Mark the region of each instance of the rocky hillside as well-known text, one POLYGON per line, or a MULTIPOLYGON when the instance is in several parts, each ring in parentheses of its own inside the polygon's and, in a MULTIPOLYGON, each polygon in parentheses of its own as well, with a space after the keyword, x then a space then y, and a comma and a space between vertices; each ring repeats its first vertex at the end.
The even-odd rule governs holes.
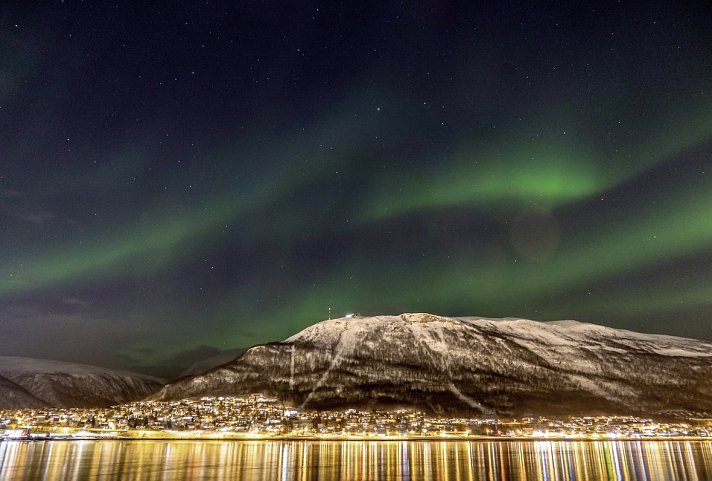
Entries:
POLYGON ((684 411, 712 412, 712 343, 669 336, 643 334, 573 321, 541 322, 519 319, 451 318, 422 314, 339 319, 320 322, 281 342, 253 347, 233 361, 201 375, 185 378, 165 386, 151 398, 164 400, 207 395, 223 395, 262 392, 308 407, 337 407, 387 403, 415 406, 438 412, 496 413, 501 415, 613 413, 652 414, 684 411))
POLYGON ((66 407, 89 407, 106 406, 143 398, 156 391, 164 384, 162 380, 139 374, 71 363, 19 357, 0 356, 0 408, 24 408, 45 406, 66 407))

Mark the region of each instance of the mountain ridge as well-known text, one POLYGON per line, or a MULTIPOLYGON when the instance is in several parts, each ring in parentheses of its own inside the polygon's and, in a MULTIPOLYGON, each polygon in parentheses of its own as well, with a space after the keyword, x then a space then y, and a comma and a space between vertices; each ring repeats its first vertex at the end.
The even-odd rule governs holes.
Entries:
POLYGON ((147 375, 82 364, 59 361, 12 356, 0 356, 0 408, 55 407, 101 407, 141 399, 158 390, 166 381, 147 375))

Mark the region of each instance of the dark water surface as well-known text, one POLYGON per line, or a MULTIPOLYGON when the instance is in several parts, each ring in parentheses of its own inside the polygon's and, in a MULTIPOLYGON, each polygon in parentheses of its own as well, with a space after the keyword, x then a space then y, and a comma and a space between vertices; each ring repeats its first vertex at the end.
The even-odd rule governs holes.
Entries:
POLYGON ((656 441, 547 442, 357 441, 126 441, 36 441, 32 442, 0 442, 0 481, 107 480, 125 481, 180 480, 346 480, 547 480, 712 480, 712 442, 656 441))

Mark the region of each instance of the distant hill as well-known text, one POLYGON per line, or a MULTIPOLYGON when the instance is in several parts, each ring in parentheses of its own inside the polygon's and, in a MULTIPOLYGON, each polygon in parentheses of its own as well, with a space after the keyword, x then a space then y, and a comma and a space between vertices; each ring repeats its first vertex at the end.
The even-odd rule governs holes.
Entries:
POLYGON ((253 347, 235 360, 205 373, 167 384, 150 398, 164 400, 207 395, 233 395, 261 392, 308 407, 338 407, 389 404, 413 406, 440 413, 465 412, 475 414, 519 415, 532 414, 661 414, 685 411, 712 413, 712 343, 669 336, 644 334, 573 321, 542 322, 520 319, 450 318, 424 314, 405 314, 398 316, 358 317, 322 321, 283 341, 253 347))
POLYGON ((140 374, 72 363, 20 357, 0 356, 0 408, 20 408, 45 406, 64 407, 93 407, 106 406, 141 399, 158 390, 163 384, 163 380, 140 374))

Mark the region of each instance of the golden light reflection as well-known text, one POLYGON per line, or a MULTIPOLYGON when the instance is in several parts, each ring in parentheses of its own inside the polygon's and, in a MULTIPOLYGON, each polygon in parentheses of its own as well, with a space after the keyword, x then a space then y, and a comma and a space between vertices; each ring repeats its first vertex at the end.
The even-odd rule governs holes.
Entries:
POLYGON ((207 479, 221 481, 382 480, 439 480, 448 481, 505 480, 520 481, 536 479, 543 481, 605 479, 639 481, 665 479, 687 480, 712 479, 712 442, 674 441, 605 441, 474 442, 430 441, 90 441, 0 442, 0 481, 59 480, 139 481, 174 481, 207 479))

